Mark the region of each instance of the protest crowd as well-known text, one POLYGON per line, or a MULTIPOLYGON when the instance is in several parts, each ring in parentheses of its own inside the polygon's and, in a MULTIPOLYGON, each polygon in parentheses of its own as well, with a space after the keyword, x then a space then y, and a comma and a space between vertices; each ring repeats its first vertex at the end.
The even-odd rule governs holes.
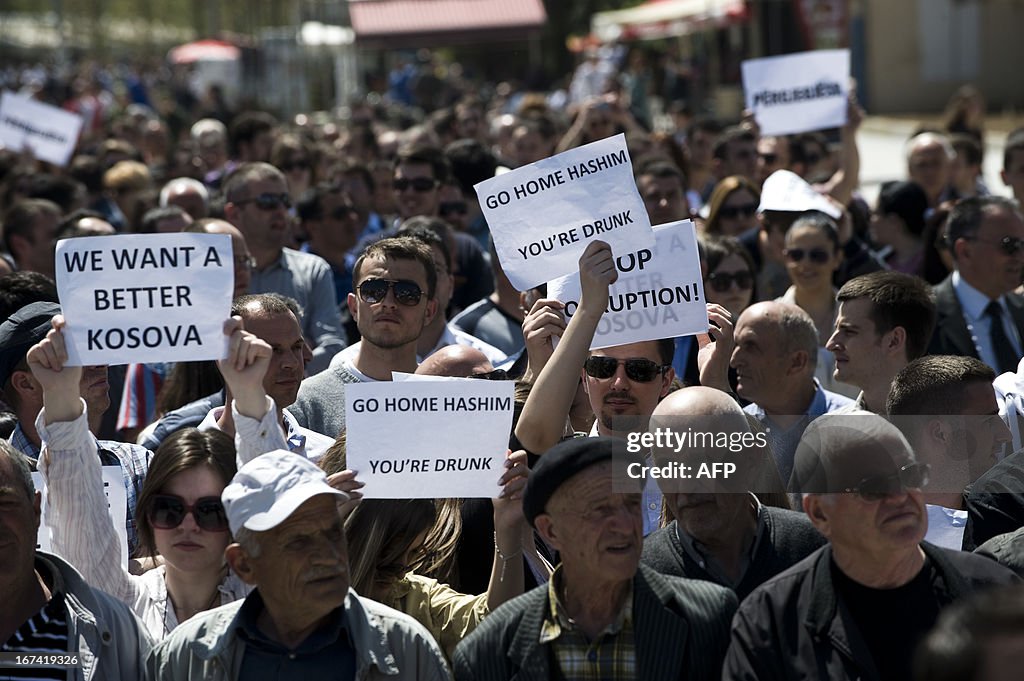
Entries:
POLYGON ((635 69, 588 55, 555 94, 434 79, 429 94, 396 71, 384 96, 350 102, 342 116, 278 119, 264 110, 232 110, 212 92, 193 94, 160 75, 89 64, 71 80, 39 67, 3 71, 3 86, 83 119, 65 164, 43 160, 32 147, 0 149, 0 679, 760 679, 997 680, 1018 678, 1024 655, 1024 199, 1024 127, 1008 135, 1001 177, 1015 198, 992 195, 980 176, 985 114, 977 91, 958 92, 942 125, 921 127, 905 142, 906 180, 884 183, 873 206, 861 194, 857 131, 864 115, 853 87, 817 88, 807 100, 840 94, 843 124, 823 131, 765 135, 755 111, 734 122, 702 117, 675 101, 669 131, 656 122, 635 69), (195 266, 219 272, 216 285, 189 279, 195 266))

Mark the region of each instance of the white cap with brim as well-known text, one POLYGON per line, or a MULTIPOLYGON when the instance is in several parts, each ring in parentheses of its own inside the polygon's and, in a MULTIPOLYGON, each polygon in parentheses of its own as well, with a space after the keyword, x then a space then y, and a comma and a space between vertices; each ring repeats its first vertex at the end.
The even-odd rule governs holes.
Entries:
POLYGON ((260 456, 243 466, 222 493, 222 500, 232 533, 236 534, 241 527, 258 532, 270 530, 284 521, 300 506, 314 496, 328 494, 340 497, 345 501, 349 498, 347 494, 328 485, 326 473, 303 457, 285 450, 276 450, 260 456))
POLYGON ((842 214, 841 210, 825 196, 817 191, 797 174, 787 170, 778 170, 770 175, 763 184, 758 212, 773 211, 793 212, 820 211, 838 220, 842 214))

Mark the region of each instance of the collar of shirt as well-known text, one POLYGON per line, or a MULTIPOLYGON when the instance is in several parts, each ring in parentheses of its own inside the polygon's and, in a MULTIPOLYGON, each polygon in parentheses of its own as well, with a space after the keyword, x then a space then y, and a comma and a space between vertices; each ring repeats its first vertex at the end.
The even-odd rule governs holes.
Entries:
MULTIPOLYGON (((681 524, 677 521, 675 525, 676 536, 687 553, 701 568, 714 575, 725 583, 731 582, 718 567, 717 562, 708 555, 703 545, 681 528, 681 524)), ((744 557, 745 558, 739 578, 732 586, 739 584, 745 575, 767 531, 767 511, 753 492, 749 493, 756 520, 756 527, 754 539, 744 557)))
MULTIPOLYGON (((813 418, 825 414, 828 410, 828 405, 825 392, 817 378, 813 378, 815 391, 811 401, 804 415, 813 418)), ((756 418, 761 421, 772 421, 766 413, 760 405, 756 403, 751 403, 745 410, 756 418)), ((802 420, 797 422, 793 427, 805 422, 802 420)))
MULTIPOLYGON (((559 596, 563 574, 562 566, 558 565, 548 582, 548 593, 549 609, 542 624, 539 642, 543 644, 549 643, 558 639, 564 631, 575 629, 577 625, 568 614, 559 596)), ((633 593, 632 581, 630 582, 624 605, 612 623, 608 625, 598 638, 605 635, 614 635, 620 632, 627 623, 632 623, 633 593)))
POLYGON ((287 248, 282 248, 282 249, 277 259, 262 270, 252 270, 253 277, 260 275, 265 275, 278 269, 287 271, 290 270, 287 259, 287 248))
MULTIPOLYGON (((963 279, 958 270, 954 270, 952 277, 952 285, 966 317, 972 323, 976 323, 985 318, 985 310, 991 301, 989 297, 971 285, 963 279)), ((995 299, 1003 310, 1004 315, 1008 314, 1004 296, 995 299)))
POLYGON ((257 588, 252 591, 238 611, 239 635, 247 643, 271 651, 302 653, 313 653, 328 647, 344 636, 351 646, 351 640, 346 623, 345 606, 337 607, 323 624, 294 649, 289 649, 265 635, 258 625, 258 619, 266 607, 257 588))

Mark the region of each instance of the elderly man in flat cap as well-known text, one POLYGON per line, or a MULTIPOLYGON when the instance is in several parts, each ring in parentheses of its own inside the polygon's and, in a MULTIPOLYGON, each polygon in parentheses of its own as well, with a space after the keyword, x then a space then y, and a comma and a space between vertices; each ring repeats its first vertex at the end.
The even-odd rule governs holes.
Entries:
POLYGON ((803 510, 830 543, 752 592, 737 612, 722 679, 778 680, 799 678, 858 679, 910 679, 913 649, 936 622, 940 609, 968 593, 990 585, 1010 583, 1017 579, 1012 572, 985 558, 924 543, 927 521, 922 489, 927 483, 928 466, 916 462, 907 442, 897 428, 878 415, 858 411, 848 415, 826 415, 815 420, 805 432, 797 449, 793 480, 803 494, 803 510))
POLYGON ((450 678, 442 653, 427 630, 407 615, 356 595, 349 587, 347 544, 337 503, 348 500, 348 495, 327 485, 325 473, 304 458, 281 449, 260 456, 241 468, 221 496, 235 542, 224 552, 230 567, 243 581, 256 587, 245 599, 196 616, 179 626, 152 654, 149 665, 152 678, 167 681, 258 679, 347 679, 403 681, 437 681, 450 678))
POLYGON ((457 680, 626 679, 718 679, 736 598, 732 591, 711 583, 660 575, 638 564, 643 543, 640 482, 625 493, 613 491, 613 449, 625 455, 626 441, 605 437, 570 439, 545 452, 527 484, 523 501, 525 515, 548 544, 557 550, 562 561, 548 583, 506 604, 487 617, 456 649, 453 664, 457 680))

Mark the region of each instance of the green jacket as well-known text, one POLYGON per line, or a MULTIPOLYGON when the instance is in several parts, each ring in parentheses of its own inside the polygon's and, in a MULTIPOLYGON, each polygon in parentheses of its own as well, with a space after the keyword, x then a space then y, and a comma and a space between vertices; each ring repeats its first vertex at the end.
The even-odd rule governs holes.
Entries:
MULTIPOLYGON (((347 625, 356 653, 356 680, 361 681, 402 681, 407 680, 440 681, 450 679, 450 674, 440 650, 428 632, 409 616, 370 600, 358 596, 351 590, 345 602, 347 625)), ((199 614, 180 625, 154 649, 148 660, 150 679, 164 681, 226 681, 238 679, 246 644, 237 636, 238 612, 245 601, 239 601, 199 614)))

